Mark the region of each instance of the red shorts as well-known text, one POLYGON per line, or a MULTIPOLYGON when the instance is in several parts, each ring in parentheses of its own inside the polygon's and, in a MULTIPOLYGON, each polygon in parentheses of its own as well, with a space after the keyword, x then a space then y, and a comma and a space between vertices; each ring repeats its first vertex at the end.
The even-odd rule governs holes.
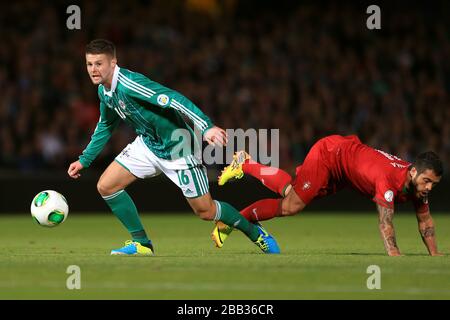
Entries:
POLYGON ((346 136, 332 135, 319 140, 311 149, 304 160, 303 164, 296 168, 296 176, 293 180, 292 184, 293 188, 302 201, 307 205, 315 198, 322 197, 336 192, 341 186, 339 182, 332 179, 332 173, 337 166, 339 166, 338 158, 342 148, 343 144, 352 143, 362 143, 357 136, 346 136))

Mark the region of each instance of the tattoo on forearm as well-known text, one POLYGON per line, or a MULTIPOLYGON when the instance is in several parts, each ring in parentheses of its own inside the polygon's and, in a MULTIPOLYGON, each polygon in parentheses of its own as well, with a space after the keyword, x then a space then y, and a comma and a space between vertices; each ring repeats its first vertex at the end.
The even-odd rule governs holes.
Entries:
POLYGON ((382 206, 378 206, 380 231, 382 232, 382 236, 385 246, 387 250, 394 249, 398 249, 396 241, 395 233, 393 223, 392 224, 394 211, 393 209, 386 208, 382 206))
POLYGON ((426 227, 425 229, 421 229, 420 231, 421 235, 423 238, 434 237, 435 235, 435 228, 433 227, 426 227))
POLYGON ((394 211, 395 210, 387 208, 380 206, 378 206, 379 212, 380 213, 379 218, 379 223, 382 224, 392 224, 393 217, 394 211))
POLYGON ((395 236, 390 236, 385 239, 386 243, 390 246, 388 247, 395 247, 396 249, 397 245, 395 236))

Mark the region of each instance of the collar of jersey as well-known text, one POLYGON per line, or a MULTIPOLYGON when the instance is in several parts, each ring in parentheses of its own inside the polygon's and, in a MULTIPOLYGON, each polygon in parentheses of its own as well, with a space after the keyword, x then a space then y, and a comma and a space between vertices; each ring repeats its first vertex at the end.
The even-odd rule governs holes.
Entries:
POLYGON ((405 186, 403 186, 402 193, 406 195, 407 194, 409 194, 410 190, 405 186))
POLYGON ((407 185, 405 185, 406 179, 407 179, 408 171, 409 170, 407 170, 405 179, 403 183, 402 184, 402 193, 406 195, 410 193, 411 192, 410 187, 409 189, 411 183, 407 185))
POLYGON ((118 76, 120 68, 118 65, 116 65, 114 71, 111 86, 111 88, 108 92, 104 86, 103 89, 104 95, 106 95, 110 97, 112 97, 112 95, 116 88, 118 79, 118 76))

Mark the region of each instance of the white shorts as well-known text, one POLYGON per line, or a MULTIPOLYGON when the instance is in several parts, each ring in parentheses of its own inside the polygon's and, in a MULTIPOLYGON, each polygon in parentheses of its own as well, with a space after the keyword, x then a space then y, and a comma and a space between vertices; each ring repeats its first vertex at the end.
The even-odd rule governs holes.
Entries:
POLYGON ((193 198, 201 196, 209 192, 209 188, 206 169, 193 155, 175 160, 167 160, 159 158, 147 147, 139 135, 133 142, 127 145, 115 159, 116 161, 135 176, 142 179, 154 177, 163 173, 181 189, 185 197, 189 198, 193 198))

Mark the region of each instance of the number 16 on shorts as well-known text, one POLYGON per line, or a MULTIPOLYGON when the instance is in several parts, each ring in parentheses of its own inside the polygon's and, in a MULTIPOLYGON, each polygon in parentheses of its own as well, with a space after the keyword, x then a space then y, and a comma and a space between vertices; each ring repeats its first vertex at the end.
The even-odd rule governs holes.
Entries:
POLYGON ((181 189, 185 197, 190 198, 198 197, 207 193, 209 188, 208 187, 208 182, 206 174, 204 168, 195 167, 190 169, 184 170, 177 170, 177 174, 179 186, 181 189))

